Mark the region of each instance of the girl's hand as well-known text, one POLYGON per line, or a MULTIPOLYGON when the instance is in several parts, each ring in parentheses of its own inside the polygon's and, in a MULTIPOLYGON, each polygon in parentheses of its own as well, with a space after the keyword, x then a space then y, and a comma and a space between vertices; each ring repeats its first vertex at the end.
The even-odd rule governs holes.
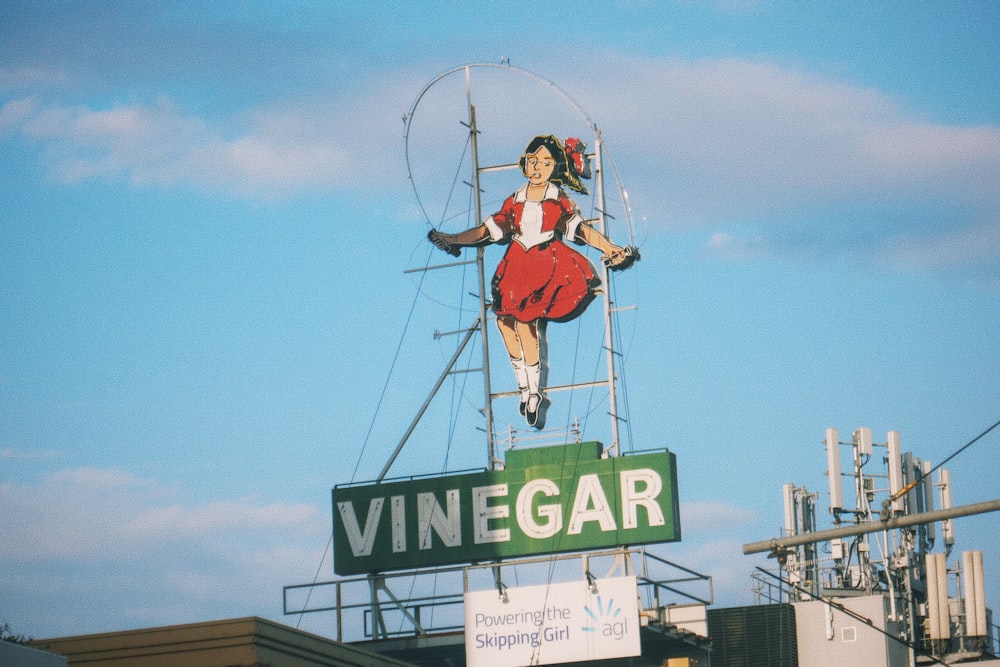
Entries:
POLYGON ((619 271, 627 269, 636 261, 640 260, 640 254, 638 248, 630 246, 625 247, 617 246, 612 244, 610 250, 604 254, 601 258, 602 263, 608 268, 614 271, 619 271))
POLYGON ((458 257, 462 254, 459 246, 455 245, 449 240, 447 240, 448 235, 443 234, 437 230, 431 229, 428 233, 428 239, 439 249, 453 256, 458 257))

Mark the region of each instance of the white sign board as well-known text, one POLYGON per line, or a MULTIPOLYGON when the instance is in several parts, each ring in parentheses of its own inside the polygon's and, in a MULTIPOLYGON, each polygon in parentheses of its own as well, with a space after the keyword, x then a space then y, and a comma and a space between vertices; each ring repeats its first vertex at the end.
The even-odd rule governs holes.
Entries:
POLYGON ((635 656, 641 655, 637 579, 631 576, 595 580, 593 589, 584 581, 507 589, 505 599, 500 598, 496 590, 468 592, 464 596, 466 657, 468 667, 516 667, 526 665, 551 664, 635 656))

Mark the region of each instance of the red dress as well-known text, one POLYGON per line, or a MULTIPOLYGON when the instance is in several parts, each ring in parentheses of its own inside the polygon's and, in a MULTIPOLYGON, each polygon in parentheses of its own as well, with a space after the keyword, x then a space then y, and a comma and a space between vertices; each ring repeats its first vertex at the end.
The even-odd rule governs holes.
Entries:
POLYGON ((509 241, 510 245, 497 268, 492 281, 493 308, 498 315, 509 316, 526 323, 541 319, 565 321, 578 317, 595 297, 600 281, 594 268, 587 258, 563 242, 563 237, 575 240, 578 226, 583 220, 572 201, 555 185, 549 184, 543 200, 539 202, 526 201, 526 184, 507 199, 499 212, 486 219, 485 224, 494 242, 509 241))

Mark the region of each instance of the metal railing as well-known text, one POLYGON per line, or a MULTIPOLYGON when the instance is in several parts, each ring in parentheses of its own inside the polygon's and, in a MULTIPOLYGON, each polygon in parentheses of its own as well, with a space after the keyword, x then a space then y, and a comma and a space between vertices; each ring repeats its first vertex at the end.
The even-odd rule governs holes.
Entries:
POLYGON ((333 615, 336 641, 358 641, 428 635, 459 631, 464 628, 464 594, 469 591, 497 588, 500 595, 505 588, 572 580, 578 578, 590 581, 597 578, 632 575, 636 576, 642 606, 648 610, 670 605, 713 604, 714 596, 712 578, 650 553, 641 548, 622 548, 604 551, 551 555, 478 564, 400 571, 283 587, 283 615, 326 613, 333 615))

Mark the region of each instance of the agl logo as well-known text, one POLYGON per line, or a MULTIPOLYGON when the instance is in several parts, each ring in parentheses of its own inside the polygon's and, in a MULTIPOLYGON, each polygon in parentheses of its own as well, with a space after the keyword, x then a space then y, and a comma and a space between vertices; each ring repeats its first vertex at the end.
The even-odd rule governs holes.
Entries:
POLYGON ((609 600, 605 608, 602 598, 599 594, 596 600, 596 613, 588 604, 583 608, 592 621, 591 625, 584 626, 580 629, 585 632, 600 634, 602 637, 619 640, 623 639, 628 634, 627 617, 622 617, 618 620, 621 615, 621 608, 616 606, 613 598, 609 600))

